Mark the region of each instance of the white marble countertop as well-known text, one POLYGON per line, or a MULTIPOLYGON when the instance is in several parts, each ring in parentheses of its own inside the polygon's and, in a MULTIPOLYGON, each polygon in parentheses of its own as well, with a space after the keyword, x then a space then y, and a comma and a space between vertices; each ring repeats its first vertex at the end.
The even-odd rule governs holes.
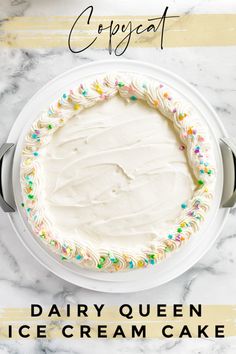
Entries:
MULTIPOLYGON (((214 245, 195 266, 178 278, 160 287, 146 291, 126 295, 98 293, 80 288, 58 278, 46 270, 31 256, 18 239, 5 214, 0 211, 0 307, 27 307, 32 303, 39 303, 46 306, 56 302, 60 307, 66 303, 96 303, 115 304, 127 302, 132 304, 141 303, 192 303, 215 304, 235 304, 236 286, 236 268, 235 264, 236 252, 236 211, 232 210, 223 230, 214 245)), ((236 136, 236 47, 191 47, 189 48, 167 48, 162 51, 155 48, 140 49, 129 48, 122 58, 135 59, 159 65, 175 72, 195 86, 214 107, 225 127, 232 136, 236 136)), ((0 141, 4 142, 18 114, 28 100, 41 86, 60 73, 77 65, 101 59, 109 59, 108 52, 100 49, 90 49, 80 55, 73 54, 67 49, 16 49, 0 48, 0 70, 1 74, 0 89, 0 141)), ((162 0, 162 7, 154 1, 146 2, 145 8, 133 1, 128 2, 124 0, 113 2, 106 0, 98 1, 62 1, 10 0, 1 2, 0 7, 1 17, 17 16, 76 15, 80 10, 93 3, 97 14, 133 14, 153 14, 164 8, 167 2, 162 0)), ((112 352, 133 353, 185 353, 200 354, 220 352, 230 354, 236 353, 234 339, 210 340, 175 340, 115 341, 97 340, 94 353, 112 352)), ((0 343, 0 353, 91 353, 91 342, 83 340, 78 345, 75 341, 43 340, 16 342, 8 341, 0 343)), ((231 13, 236 12, 235 1, 226 0, 222 6, 214 1, 190 1, 178 1, 173 0, 168 2, 172 13, 231 13)))

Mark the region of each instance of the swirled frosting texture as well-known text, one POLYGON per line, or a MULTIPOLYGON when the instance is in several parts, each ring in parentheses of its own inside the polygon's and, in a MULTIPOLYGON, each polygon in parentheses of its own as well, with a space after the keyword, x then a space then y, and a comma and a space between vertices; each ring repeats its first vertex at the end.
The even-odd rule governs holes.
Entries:
POLYGON ((158 262, 168 253, 179 247, 198 229, 210 205, 214 190, 215 178, 215 165, 210 140, 201 122, 180 102, 173 97, 169 89, 154 81, 150 81, 145 78, 117 74, 101 78, 91 83, 82 84, 66 93, 36 120, 26 138, 22 155, 21 178, 23 201, 29 221, 35 234, 39 236, 51 249, 61 255, 62 259, 74 261, 81 266, 99 270, 114 271, 141 268, 158 262))

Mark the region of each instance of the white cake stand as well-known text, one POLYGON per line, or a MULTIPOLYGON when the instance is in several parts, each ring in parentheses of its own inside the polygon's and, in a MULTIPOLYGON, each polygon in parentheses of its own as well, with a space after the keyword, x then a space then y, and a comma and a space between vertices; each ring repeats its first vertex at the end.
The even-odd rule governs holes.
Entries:
MULTIPOLYGON (((23 108, 11 130, 7 142, 15 144, 15 150, 11 149, 6 153, 2 162, 2 191, 5 199, 17 211, 7 214, 18 236, 28 250, 42 265, 58 276, 81 287, 106 292, 131 292, 138 291, 161 285, 177 277, 195 264, 206 252, 211 246, 219 234, 230 209, 220 207, 223 190, 224 169, 219 141, 227 135, 215 112, 200 94, 184 80, 172 73, 159 67, 134 61, 120 60, 110 60, 97 62, 77 67, 57 77, 37 92, 23 108), (135 270, 129 272, 107 273, 85 270, 69 262, 61 261, 59 257, 46 248, 39 239, 35 237, 32 233, 21 206, 21 194, 19 174, 20 168, 20 158, 22 142, 25 134, 32 122, 40 111, 46 107, 55 99, 63 94, 64 90, 74 86, 79 82, 105 72, 131 72, 144 75, 162 82, 172 88, 177 94, 181 94, 194 108, 196 114, 207 122, 214 146, 217 166, 217 184, 214 202, 205 222, 202 226, 201 231, 193 236, 189 242, 179 250, 175 252, 167 259, 159 264, 145 269, 135 270)), ((233 163, 229 164, 231 171, 226 175, 233 191, 234 177, 233 163)), ((5 204, 5 211, 11 211, 9 207, 5 204)), ((5 144, 5 150, 10 146, 5 144)))

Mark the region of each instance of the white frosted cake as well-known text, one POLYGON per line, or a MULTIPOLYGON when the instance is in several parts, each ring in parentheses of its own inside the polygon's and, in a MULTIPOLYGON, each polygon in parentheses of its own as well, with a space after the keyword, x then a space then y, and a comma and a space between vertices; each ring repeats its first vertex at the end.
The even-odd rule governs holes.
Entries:
POLYGON ((211 141, 207 133, 207 126, 191 113, 191 107, 187 108, 183 100, 174 97, 168 87, 144 77, 117 73, 82 83, 66 92, 35 120, 26 138, 22 154, 21 179, 23 198, 23 206, 34 234, 42 240, 52 252, 57 252, 63 260, 72 261, 79 266, 101 271, 119 271, 141 268, 158 263, 168 254, 183 245, 199 228, 210 206, 214 194, 215 176, 215 164, 211 141))

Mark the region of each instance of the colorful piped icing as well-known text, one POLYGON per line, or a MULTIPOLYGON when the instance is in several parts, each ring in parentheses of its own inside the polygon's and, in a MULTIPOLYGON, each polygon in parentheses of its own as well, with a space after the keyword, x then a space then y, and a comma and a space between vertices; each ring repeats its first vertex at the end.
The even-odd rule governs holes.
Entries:
POLYGON ((214 191, 215 179, 215 163, 209 138, 201 122, 196 119, 174 96, 167 87, 155 81, 150 81, 145 78, 130 75, 114 74, 99 79, 87 85, 83 83, 69 91, 63 93, 61 97, 48 108, 33 124, 30 131, 26 137, 22 154, 21 173, 21 181, 23 196, 22 206, 25 210, 29 222, 35 234, 41 238, 43 242, 47 244, 50 249, 58 253, 62 260, 70 260, 82 267, 90 268, 102 271, 117 271, 138 269, 157 264, 169 253, 178 248, 197 231, 209 208, 214 191), (158 111, 172 122, 175 129, 178 133, 181 141, 180 150, 187 153, 188 161, 196 180, 196 189, 191 199, 183 202, 180 206, 181 216, 169 232, 164 235, 161 240, 154 240, 135 252, 118 249, 96 249, 82 242, 75 243, 60 239, 54 232, 43 207, 40 178, 40 149, 50 143, 53 134, 71 118, 82 110, 94 105, 100 101, 108 100, 115 95, 119 95, 131 104, 135 104, 139 100, 146 101, 149 106, 158 111))

